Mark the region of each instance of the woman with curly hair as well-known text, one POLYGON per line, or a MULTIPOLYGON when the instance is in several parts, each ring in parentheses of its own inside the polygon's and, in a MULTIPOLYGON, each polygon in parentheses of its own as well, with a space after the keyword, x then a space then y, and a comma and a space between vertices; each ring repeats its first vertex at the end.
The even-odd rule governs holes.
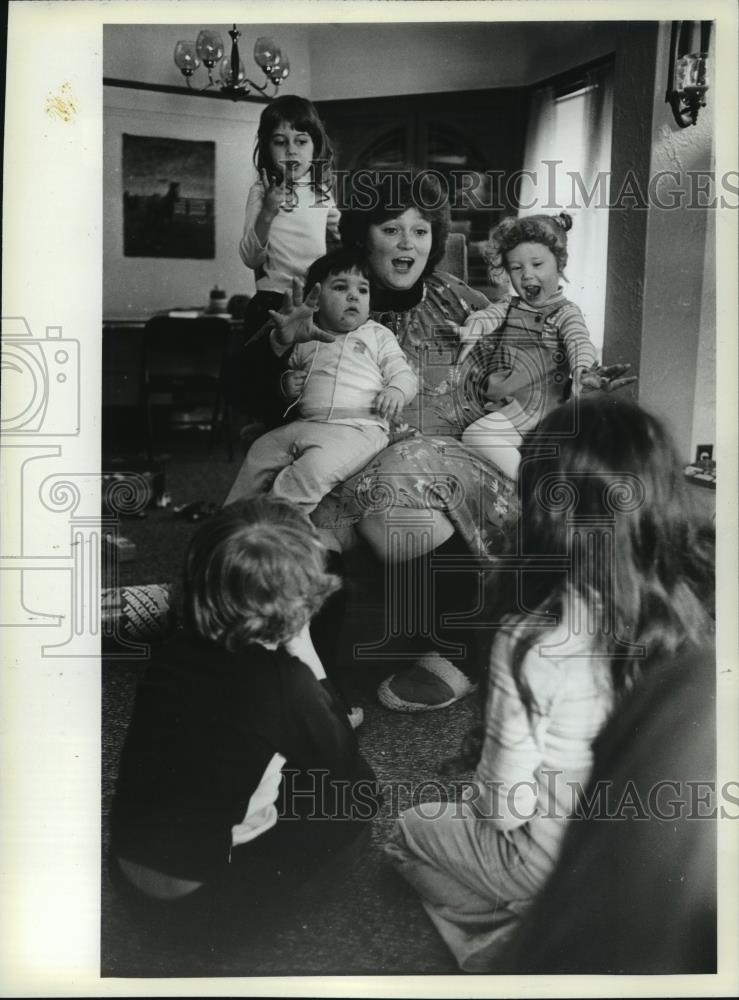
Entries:
MULTIPOLYGON (((446 707, 475 691, 482 666, 469 625, 479 610, 480 564, 503 549, 518 513, 514 481, 497 466, 462 443, 463 431, 484 412, 479 403, 481 382, 487 370, 484 349, 472 351, 460 364, 461 329, 472 313, 490 306, 488 298, 440 268, 450 227, 450 206, 436 173, 411 166, 391 170, 358 170, 345 186, 340 231, 344 245, 365 253, 370 277, 370 318, 391 329, 418 378, 418 394, 403 412, 403 425, 395 428, 388 447, 325 498, 311 516, 316 526, 334 535, 333 546, 350 549, 357 534, 386 566, 385 637, 377 644, 372 657, 393 656, 391 640, 401 639, 408 649, 401 654, 416 661, 383 681, 377 693, 381 703, 391 710, 413 713, 446 707)), ((313 322, 321 288, 308 289, 304 299, 302 284, 295 282, 272 326, 247 347, 250 394, 256 408, 268 408, 275 395, 287 357, 296 343, 333 339, 313 322)), ((229 501, 244 496, 248 488, 243 466, 229 494, 229 501)))
MULTIPOLYGON (((417 662, 384 681, 377 694, 386 708, 410 712, 443 708, 475 690, 479 669, 465 628, 443 622, 442 616, 475 608, 479 578, 475 571, 432 573, 431 557, 479 555, 499 549, 516 514, 512 483, 494 467, 476 457, 459 443, 463 431, 470 419, 456 381, 454 361, 459 348, 458 329, 472 312, 490 304, 484 296, 440 268, 450 227, 450 208, 435 173, 409 167, 395 170, 361 170, 354 173, 346 186, 340 229, 343 245, 365 255, 370 279, 370 318, 391 329, 418 380, 418 394, 403 411, 403 424, 392 429, 390 446, 326 497, 312 515, 315 525, 334 536, 334 546, 344 549, 356 544, 355 532, 389 568, 385 598, 387 635, 403 642, 417 662)), ((320 288, 305 289, 297 281, 280 314, 273 313, 274 327, 247 347, 244 368, 251 374, 250 397, 258 413, 270 410, 285 363, 295 343, 333 339, 313 322, 320 288)), ((248 484, 243 466, 227 499, 245 496, 248 484)))

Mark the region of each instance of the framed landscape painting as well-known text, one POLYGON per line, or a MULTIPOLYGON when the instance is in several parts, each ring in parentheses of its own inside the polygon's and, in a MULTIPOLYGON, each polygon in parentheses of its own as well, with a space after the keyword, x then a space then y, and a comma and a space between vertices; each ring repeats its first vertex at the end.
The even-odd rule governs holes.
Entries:
POLYGON ((215 253, 215 143, 211 141, 194 141, 162 137, 150 137, 123 133, 122 153, 124 257, 214 259, 215 253))

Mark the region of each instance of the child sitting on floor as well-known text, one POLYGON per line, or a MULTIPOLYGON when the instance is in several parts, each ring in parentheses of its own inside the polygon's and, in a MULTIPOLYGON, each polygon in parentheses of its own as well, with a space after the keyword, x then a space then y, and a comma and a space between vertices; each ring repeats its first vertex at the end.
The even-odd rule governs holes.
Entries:
POLYGON ((576 398, 588 379, 588 370, 597 364, 597 354, 579 307, 565 298, 560 282, 567 260, 567 234, 573 219, 564 212, 554 217, 543 215, 505 219, 492 231, 486 254, 492 277, 496 279, 506 270, 516 293, 510 301, 499 302, 472 314, 461 331, 462 349, 457 360, 460 364, 482 338, 499 337, 485 363, 486 377, 482 393, 488 414, 470 424, 462 437, 463 443, 495 464, 511 478, 515 478, 520 458, 518 449, 524 433, 536 426, 551 410, 571 393, 576 398))
MULTIPOLYGON (((417 392, 417 379, 394 335, 385 327, 368 319, 370 285, 364 255, 355 250, 340 249, 315 261, 308 271, 305 286, 311 290, 305 303, 317 304, 316 324, 331 337, 331 342, 315 340, 298 344, 289 356, 289 369, 283 376, 283 392, 298 410, 299 419, 268 432, 252 444, 231 495, 247 495, 264 492, 296 502, 307 512, 313 511, 324 496, 363 467, 388 444, 390 421, 396 420, 417 392)), ((274 311, 271 316, 278 325, 283 317, 274 311)))
POLYGON ((268 910, 278 919, 290 910, 290 894, 366 829, 377 803, 375 776, 363 759, 345 713, 332 690, 308 634, 308 624, 339 581, 325 570, 326 552, 307 516, 289 502, 262 497, 229 505, 202 524, 190 544, 184 572, 186 628, 166 642, 140 684, 122 755, 112 811, 111 878, 144 917, 187 933, 192 932, 205 951, 218 944, 227 924, 243 935, 251 922, 267 921, 268 910))
MULTIPOLYGON (((578 430, 573 435, 574 403, 558 406, 526 441, 531 450, 519 473, 521 516, 516 557, 507 559, 490 592, 496 598, 487 620, 500 623, 492 643, 483 723, 484 735, 475 777, 462 801, 427 802, 402 814, 385 849, 394 865, 420 895, 423 906, 464 971, 493 972, 501 949, 556 865, 563 836, 591 774, 593 742, 623 695, 638 686, 644 673, 691 650, 706 648, 714 631, 711 613, 714 580, 712 539, 697 521, 685 494, 682 469, 666 431, 659 421, 633 404, 600 395, 581 400, 578 430)), ((561 907, 576 906, 578 900, 562 898, 561 907)))

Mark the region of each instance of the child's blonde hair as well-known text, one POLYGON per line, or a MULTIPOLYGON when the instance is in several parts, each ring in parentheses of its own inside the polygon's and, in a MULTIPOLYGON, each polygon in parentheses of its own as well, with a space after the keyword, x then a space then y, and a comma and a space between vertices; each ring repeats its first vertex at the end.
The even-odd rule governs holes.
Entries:
POLYGON ((293 503, 266 497, 255 497, 228 505, 203 524, 191 540, 185 560, 184 587, 186 617, 199 634, 234 651, 254 641, 282 644, 294 636, 310 621, 329 595, 340 586, 338 578, 325 571, 326 550, 309 518, 293 503))
POLYGON ((483 256, 487 264, 490 278, 493 283, 498 283, 504 277, 506 270, 506 254, 521 243, 528 242, 544 244, 556 257, 558 273, 562 274, 568 259, 566 234, 572 227, 572 218, 566 211, 554 216, 539 214, 521 218, 511 217, 503 219, 491 232, 489 240, 483 249, 483 256))

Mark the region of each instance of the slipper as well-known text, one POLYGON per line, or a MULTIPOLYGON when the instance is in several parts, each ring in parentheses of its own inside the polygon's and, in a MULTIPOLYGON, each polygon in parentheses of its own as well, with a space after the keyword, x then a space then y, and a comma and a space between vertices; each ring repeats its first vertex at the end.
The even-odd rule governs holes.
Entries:
POLYGON ((377 691, 379 702, 390 710, 409 713, 430 711, 446 708, 477 690, 478 685, 470 680, 464 673, 437 652, 431 652, 421 657, 415 665, 408 670, 393 675, 382 682, 377 691))

